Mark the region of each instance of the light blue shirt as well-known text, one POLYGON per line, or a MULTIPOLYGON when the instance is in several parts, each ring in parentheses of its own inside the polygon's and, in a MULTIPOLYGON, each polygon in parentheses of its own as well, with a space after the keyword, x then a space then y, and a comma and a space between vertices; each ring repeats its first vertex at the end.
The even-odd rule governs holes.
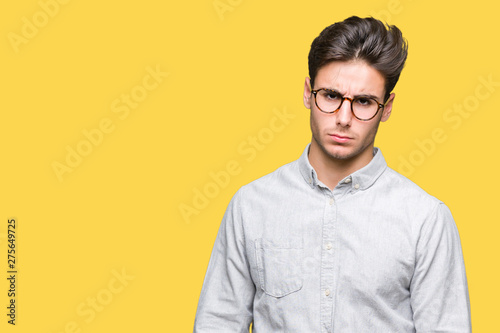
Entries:
POLYGON ((233 333, 248 332, 251 322, 255 333, 285 332, 290 333, 342 332, 359 333, 416 332, 420 333, 471 332, 470 305, 464 263, 458 231, 449 209, 440 201, 429 195, 411 181, 388 167, 380 150, 375 148, 373 158, 369 164, 340 181, 332 191, 319 180, 308 159, 309 144, 300 158, 241 188, 231 200, 218 232, 209 262, 198 305, 194 328, 194 333, 233 333))

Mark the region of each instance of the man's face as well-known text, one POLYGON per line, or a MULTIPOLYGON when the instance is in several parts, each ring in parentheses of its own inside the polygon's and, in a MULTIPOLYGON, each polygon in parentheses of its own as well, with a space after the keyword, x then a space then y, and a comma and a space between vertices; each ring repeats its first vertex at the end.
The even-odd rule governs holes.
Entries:
MULTIPOLYGON (((305 83, 304 94, 304 104, 310 111, 310 120, 312 135, 311 149, 315 149, 320 154, 331 159, 351 161, 360 160, 370 161, 372 157, 375 138, 380 121, 387 121, 391 113, 394 94, 391 94, 383 111, 379 110, 376 116, 368 121, 361 121, 355 118, 351 111, 351 104, 350 100, 345 100, 339 110, 332 114, 322 113, 315 104, 314 97, 311 93, 310 80, 307 76, 305 83)), ((354 61, 344 62, 334 61, 320 68, 316 77, 313 89, 327 88, 339 92, 345 97, 351 98, 361 95, 373 95, 379 103, 383 104, 383 99, 385 92, 385 78, 376 70, 363 61, 354 61)))

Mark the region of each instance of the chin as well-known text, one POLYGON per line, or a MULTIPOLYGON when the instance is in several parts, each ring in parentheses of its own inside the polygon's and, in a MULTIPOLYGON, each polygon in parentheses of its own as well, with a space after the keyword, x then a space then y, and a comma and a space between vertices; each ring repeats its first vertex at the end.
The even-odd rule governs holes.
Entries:
POLYGON ((328 155, 332 158, 334 159, 341 160, 348 160, 353 158, 357 156, 357 154, 339 153, 333 153, 328 155))
POLYGON ((336 159, 343 160, 347 160, 352 158, 361 153, 354 148, 355 147, 338 146, 334 146, 332 147, 328 147, 324 150, 327 154, 330 157, 336 159))

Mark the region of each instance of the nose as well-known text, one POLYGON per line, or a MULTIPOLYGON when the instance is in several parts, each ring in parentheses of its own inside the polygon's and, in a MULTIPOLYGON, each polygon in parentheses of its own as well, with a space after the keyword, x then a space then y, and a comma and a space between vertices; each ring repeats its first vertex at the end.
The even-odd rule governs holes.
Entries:
POLYGON ((344 127, 348 127, 351 125, 353 116, 352 114, 351 107, 352 99, 346 97, 345 96, 342 104, 339 110, 337 111, 336 116, 337 125, 344 127))

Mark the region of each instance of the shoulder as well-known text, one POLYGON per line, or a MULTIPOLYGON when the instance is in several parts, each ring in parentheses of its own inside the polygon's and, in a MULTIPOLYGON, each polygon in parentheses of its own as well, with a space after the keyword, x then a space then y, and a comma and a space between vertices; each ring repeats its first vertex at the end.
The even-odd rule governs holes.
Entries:
POLYGON ((387 167, 380 180, 382 186, 388 187, 389 192, 400 197, 400 201, 404 201, 404 199, 410 200, 411 203, 416 203, 427 206, 436 207, 437 205, 442 203, 439 199, 427 192, 414 182, 403 175, 388 167, 387 167))
POLYGON ((289 163, 288 163, 265 175, 256 179, 248 184, 242 186, 238 192, 240 192, 242 196, 246 197, 258 194, 262 195, 274 190, 280 190, 284 187, 289 186, 296 182, 300 181, 301 176, 298 167, 298 161, 294 161, 289 163))
POLYGON ((383 206, 383 210, 392 218, 398 221, 400 226, 405 229, 409 236, 410 241, 417 249, 417 243, 420 251, 428 245, 431 239, 433 239, 433 244, 437 244, 438 240, 447 237, 454 240, 457 236, 457 228, 454 219, 450 210, 444 202, 427 192, 411 180, 392 169, 388 167, 374 185, 377 187, 377 203, 383 206))
POLYGON ((390 211, 396 211, 413 224, 417 228, 422 225, 427 221, 434 219, 440 205, 444 205, 442 201, 427 192, 411 180, 392 169, 388 167, 375 183, 374 186, 378 196, 384 202, 385 208, 390 211))
POLYGON ((449 209, 444 202, 427 192, 411 180, 392 169, 388 167, 381 178, 381 184, 388 189, 389 197, 399 204, 407 217, 415 223, 419 221, 417 228, 438 224, 447 223, 454 225, 453 218, 449 209))

